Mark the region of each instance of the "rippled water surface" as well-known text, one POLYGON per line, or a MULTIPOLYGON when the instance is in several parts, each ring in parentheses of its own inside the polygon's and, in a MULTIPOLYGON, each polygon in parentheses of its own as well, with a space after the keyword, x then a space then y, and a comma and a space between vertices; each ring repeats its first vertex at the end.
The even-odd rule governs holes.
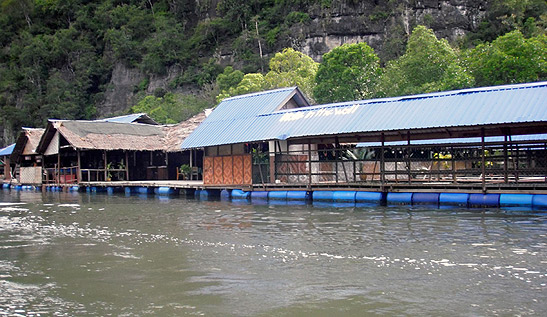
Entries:
POLYGON ((278 316, 448 315, 471 316, 544 315, 547 308, 547 214, 528 211, 450 209, 446 210, 400 207, 341 208, 305 205, 254 205, 180 198, 162 199, 152 196, 117 196, 62 193, 0 192, 0 315, 93 315, 140 316, 145 315, 278 316))

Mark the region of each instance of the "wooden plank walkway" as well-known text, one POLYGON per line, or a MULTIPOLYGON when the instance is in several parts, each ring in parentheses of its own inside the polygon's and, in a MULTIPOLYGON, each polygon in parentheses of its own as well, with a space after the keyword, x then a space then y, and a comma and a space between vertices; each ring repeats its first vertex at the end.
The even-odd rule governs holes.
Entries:
POLYGON ((145 180, 141 181, 121 181, 99 182, 82 182, 77 185, 83 186, 108 187, 166 187, 184 189, 188 189, 203 188, 203 181, 199 180, 145 180))

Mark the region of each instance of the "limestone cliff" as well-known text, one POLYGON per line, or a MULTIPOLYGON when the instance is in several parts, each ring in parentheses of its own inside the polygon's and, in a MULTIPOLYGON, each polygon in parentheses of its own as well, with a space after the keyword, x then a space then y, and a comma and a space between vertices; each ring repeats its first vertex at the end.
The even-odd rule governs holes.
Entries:
MULTIPOLYGON (((265 59, 286 47, 291 47, 301 51, 317 61, 321 61, 322 55, 345 43, 366 42, 373 48, 384 62, 402 54, 409 34, 415 26, 421 24, 433 29, 439 38, 445 38, 453 42, 463 35, 476 29, 486 13, 488 1, 478 0, 446 0, 442 1, 424 0, 387 1, 369 0, 364 1, 352 0, 332 0, 328 6, 317 3, 312 5, 295 5, 291 10, 303 12, 309 16, 309 20, 290 25, 287 31, 278 35, 273 45, 261 45, 265 59)), ((158 88, 169 90, 169 82, 183 70, 173 67, 163 76, 154 75, 149 76, 136 69, 131 69, 119 63, 114 68, 103 103, 96 109, 99 115, 104 116, 112 113, 125 111, 133 105, 135 93, 146 78, 146 87, 140 87, 148 94, 153 93, 158 88)), ((192 14, 192 19, 187 27, 190 28, 201 20, 210 19, 218 16, 217 8, 218 0, 196 0, 188 7, 192 14)), ((210 55, 203 58, 214 57, 222 66, 231 64, 241 67, 243 63, 234 52, 233 39, 228 38, 210 55)))

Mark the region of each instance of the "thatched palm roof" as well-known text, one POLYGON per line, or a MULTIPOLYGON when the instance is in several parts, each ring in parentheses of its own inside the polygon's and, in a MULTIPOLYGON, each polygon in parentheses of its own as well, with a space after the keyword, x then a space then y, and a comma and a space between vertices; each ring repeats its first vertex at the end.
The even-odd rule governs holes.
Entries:
POLYGON ((57 136, 62 136, 71 147, 75 149, 88 150, 121 150, 144 151, 166 151, 170 152, 179 151, 182 141, 206 118, 203 112, 179 124, 166 126, 155 125, 136 123, 127 123, 103 121, 61 120, 50 120, 43 135, 38 149, 41 153, 45 153, 48 148, 57 136))

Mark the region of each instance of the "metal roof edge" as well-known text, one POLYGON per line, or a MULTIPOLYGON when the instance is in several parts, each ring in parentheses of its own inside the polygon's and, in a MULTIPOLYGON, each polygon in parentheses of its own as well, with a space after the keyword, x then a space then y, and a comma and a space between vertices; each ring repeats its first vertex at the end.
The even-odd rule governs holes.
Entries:
POLYGON ((222 100, 219 104, 225 101, 226 101, 249 98, 257 96, 275 93, 280 92, 285 90, 288 91, 296 89, 298 89, 298 87, 294 86, 292 87, 287 87, 270 90, 263 91, 245 94, 229 97, 222 100))
POLYGON ((437 92, 424 94, 403 96, 381 98, 339 102, 317 105, 311 105, 307 107, 303 107, 291 109, 285 109, 258 115, 261 116, 277 115, 290 112, 311 111, 321 109, 352 106, 355 105, 363 105, 383 103, 388 103, 423 99, 444 97, 461 95, 475 93, 520 89, 533 88, 545 86, 547 87, 547 81, 540 82, 494 86, 483 87, 437 92))

